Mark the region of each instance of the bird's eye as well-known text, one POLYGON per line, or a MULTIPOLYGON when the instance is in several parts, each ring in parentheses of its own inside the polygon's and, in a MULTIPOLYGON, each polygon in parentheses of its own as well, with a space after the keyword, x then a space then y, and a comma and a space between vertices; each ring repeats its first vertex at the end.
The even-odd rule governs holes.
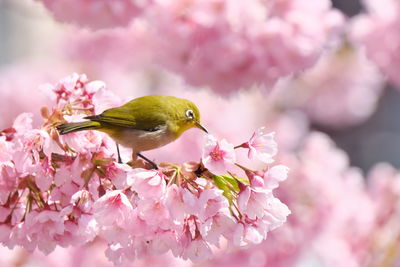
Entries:
POLYGON ((186 111, 186 117, 190 119, 193 119, 194 118, 194 114, 193 110, 190 110, 190 109, 186 111))

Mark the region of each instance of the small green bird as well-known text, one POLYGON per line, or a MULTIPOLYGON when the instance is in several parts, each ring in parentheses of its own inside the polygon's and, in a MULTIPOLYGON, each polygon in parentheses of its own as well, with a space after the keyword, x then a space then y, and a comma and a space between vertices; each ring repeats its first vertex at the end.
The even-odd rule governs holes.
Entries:
POLYGON ((154 149, 165 145, 175 140, 180 137, 182 133, 191 128, 199 128, 207 133, 207 130, 200 124, 200 112, 194 103, 188 100, 170 96, 158 95, 149 95, 134 99, 127 103, 119 107, 108 109, 98 115, 85 117, 88 121, 68 123, 56 126, 61 135, 73 132, 85 130, 98 130, 106 133, 117 142, 118 162, 122 163, 120 155, 118 144, 132 149, 132 158, 135 160, 138 156, 151 163, 154 168, 158 168, 156 164, 143 156, 140 152, 154 149))

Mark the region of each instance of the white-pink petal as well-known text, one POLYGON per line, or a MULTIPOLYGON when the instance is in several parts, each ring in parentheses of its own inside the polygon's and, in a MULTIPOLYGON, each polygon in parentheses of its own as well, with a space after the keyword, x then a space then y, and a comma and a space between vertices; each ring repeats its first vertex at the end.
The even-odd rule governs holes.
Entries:
POLYGON ((112 190, 114 191, 109 191, 95 202, 93 208, 94 208, 93 212, 96 220, 100 226, 110 227, 111 226, 116 226, 124 228, 128 227, 130 222, 133 210, 132 205, 126 195, 120 190, 112 190))
POLYGON ((205 167, 215 174, 223 174, 227 172, 228 168, 234 165, 236 160, 236 155, 234 149, 234 145, 229 143, 224 139, 219 141, 211 135, 207 135, 206 138, 205 144, 203 148, 202 161, 205 167))
POLYGON ((249 148, 248 156, 251 160, 255 157, 262 161, 262 162, 269 163, 273 162, 273 158, 277 153, 278 149, 277 144, 274 139, 275 132, 269 133, 265 133, 265 127, 261 127, 255 131, 250 139, 245 145, 249 148))
POLYGON ((287 179, 288 175, 289 169, 287 166, 281 165, 276 165, 269 169, 264 175, 265 187, 268 189, 272 190, 278 187, 279 186, 279 182, 281 182, 287 179))
POLYGON ((164 195, 166 191, 166 182, 163 174, 156 170, 148 170, 140 169, 139 171, 133 172, 128 175, 128 179, 132 180, 132 189, 138 193, 139 197, 144 198, 160 199, 164 195))

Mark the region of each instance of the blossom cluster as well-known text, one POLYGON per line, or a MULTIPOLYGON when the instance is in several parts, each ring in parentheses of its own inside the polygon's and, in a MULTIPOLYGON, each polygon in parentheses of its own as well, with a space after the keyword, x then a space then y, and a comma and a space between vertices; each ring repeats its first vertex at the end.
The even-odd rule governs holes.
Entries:
MULTIPOLYGON (((202 266, 274 266, 281 267, 305 265, 316 263, 320 266, 331 267, 344 265, 357 267, 366 266, 396 266, 400 261, 400 248, 398 240, 400 229, 398 225, 400 193, 400 172, 387 164, 378 164, 367 176, 369 182, 365 184, 359 171, 350 165, 346 154, 335 146, 327 135, 314 132, 307 137, 305 142, 296 153, 279 153, 291 170, 291 179, 282 184, 274 194, 290 206, 292 213, 285 224, 269 234, 267 240, 247 250, 241 250, 226 254, 222 251, 216 251, 217 257, 202 264, 202 266)), ((77 264, 71 259, 78 259, 79 264, 94 263, 98 266, 109 266, 103 252, 104 248, 101 242, 93 242, 81 248, 73 247, 66 249, 60 249, 48 256, 37 253, 26 255, 19 249, 5 252, 1 262, 7 264, 17 260, 26 264, 39 264, 45 266, 62 266, 66 263, 77 264), (58 263, 61 257, 64 264, 58 263)), ((135 262, 135 266, 197 266, 168 254, 142 258, 135 262)))
POLYGON ((400 86, 400 79, 398 75, 400 56, 400 39, 397 33, 400 23, 400 3, 396 0, 386 0, 382 1, 364 0, 363 3, 367 11, 355 17, 351 28, 351 32, 354 39, 365 46, 367 55, 389 78, 396 86, 400 86))
POLYGON ((249 140, 236 147, 224 139, 219 140, 209 134, 206 138, 201 161, 176 164, 165 162, 159 164, 158 170, 151 169, 151 165, 139 160, 125 164, 116 162, 116 148, 112 140, 104 134, 93 131, 86 131, 60 136, 55 127, 61 123, 78 120, 82 117, 97 112, 109 104, 112 97, 105 88, 105 83, 98 81, 89 81, 85 75, 72 74, 55 85, 44 86, 57 102, 52 109, 42 108, 41 112, 45 122, 40 128, 32 128, 32 114, 24 113, 17 117, 12 127, 0 132, 0 242, 10 248, 20 246, 31 251, 37 249, 47 254, 52 252, 57 247, 78 246, 92 241, 99 236, 109 244, 105 255, 115 263, 153 255, 159 255, 170 251, 177 257, 198 262, 213 257, 213 248, 219 247, 222 239, 226 239, 232 248, 258 244, 266 239, 267 233, 283 224, 290 212, 287 206, 274 196, 273 192, 287 176, 288 168, 282 165, 275 165, 259 171, 254 171, 236 162, 236 149, 247 149, 250 157, 264 163, 272 163, 278 148, 273 133, 265 133, 264 127, 257 130, 249 140))
POLYGON ((289 0, 273 1, 255 0, 243 2, 239 1, 195 1, 191 3, 184 1, 167 1, 149 12, 148 27, 153 30, 151 45, 155 45, 158 51, 165 51, 156 58, 162 66, 183 76, 187 82, 195 86, 209 86, 216 91, 225 94, 241 88, 248 88, 254 85, 262 84, 269 88, 280 78, 299 72, 313 65, 328 42, 341 28, 343 24, 343 18, 339 12, 332 10, 330 1, 322 0, 313 6, 302 0, 289 0), (222 60, 216 60, 217 55, 222 60))
MULTIPOLYGON (((65 48, 75 58, 79 60, 90 57, 96 68, 103 65, 97 62, 116 63, 131 66, 141 60, 141 65, 154 64, 182 76, 186 82, 194 86, 209 87, 220 94, 228 94, 242 88, 248 89, 254 85, 262 85, 269 90, 279 78, 299 73, 315 64, 325 48, 341 32, 344 25, 344 15, 332 8, 330 0, 321 0, 312 5, 303 0, 252 0, 248 1, 200 0, 192 1, 180 0, 154 1, 143 1, 142 11, 139 16, 132 15, 132 21, 127 27, 106 29, 101 31, 85 32, 74 31, 65 48)), ((75 7, 76 1, 51 1, 52 5, 47 4, 48 8, 55 13, 55 17, 65 22, 65 17, 81 26, 81 19, 88 17, 98 4, 88 1, 85 6, 80 5, 80 13, 63 11, 62 16, 56 10, 66 5, 75 7)), ((100 13, 97 20, 103 21, 100 13)), ((118 3, 126 1, 114 1, 118 3)), ((102 3, 106 1, 95 1, 102 3)))

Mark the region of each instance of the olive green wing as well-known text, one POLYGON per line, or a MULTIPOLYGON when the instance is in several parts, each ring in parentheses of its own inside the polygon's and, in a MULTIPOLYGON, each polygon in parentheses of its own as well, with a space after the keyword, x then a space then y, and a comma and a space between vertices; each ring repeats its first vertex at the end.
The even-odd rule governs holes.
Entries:
POLYGON ((95 121, 112 126, 149 131, 153 131, 159 127, 166 124, 167 120, 167 115, 161 111, 163 111, 161 103, 152 101, 144 101, 139 98, 131 101, 121 107, 113 108, 104 111, 102 114, 93 116, 85 117, 91 121, 95 121))

